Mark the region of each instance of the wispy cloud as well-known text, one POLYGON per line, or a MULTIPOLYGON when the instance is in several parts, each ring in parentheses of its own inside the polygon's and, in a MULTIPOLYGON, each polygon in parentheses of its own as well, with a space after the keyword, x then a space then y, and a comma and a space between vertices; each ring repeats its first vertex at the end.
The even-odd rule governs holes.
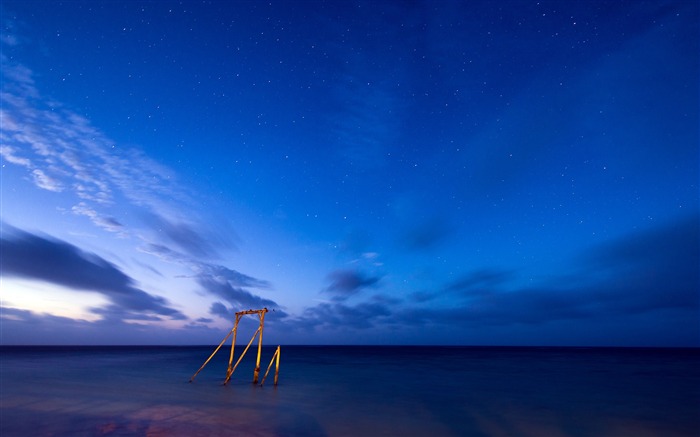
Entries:
POLYGON ((2 144, 4 145, 0 145, 0 155, 7 161, 12 164, 30 168, 32 167, 31 161, 24 157, 18 156, 17 151, 15 148, 9 146, 2 144))
POLYGON ((58 179, 48 175, 41 169, 34 169, 31 173, 34 182, 36 186, 42 189, 55 192, 59 192, 63 191, 63 187, 58 179))
MULTIPOLYGON (((180 264, 187 267, 192 273, 191 277, 209 295, 222 299, 235 308, 280 308, 275 301, 253 294, 249 288, 264 289, 271 289, 271 284, 267 281, 258 279, 221 265, 198 261, 184 254, 161 245, 151 244, 141 249, 146 252, 157 256, 166 261, 180 264)), ((213 312, 212 314, 219 315, 228 314, 231 310, 226 308, 226 312, 213 312)))
POLYGON ((155 230, 156 230, 163 241, 176 246, 185 253, 194 258, 214 258, 218 256, 219 250, 223 248, 231 250, 236 248, 235 244, 232 238, 227 238, 223 235, 216 238, 207 234, 204 230, 196 229, 196 225, 184 221, 172 221, 159 214, 143 214, 145 221, 155 230))
POLYGON ((233 286, 230 282, 216 277, 205 275, 200 275, 195 278, 198 284, 209 293, 225 300, 235 307, 248 309, 268 307, 272 308, 279 306, 274 301, 257 296, 242 288, 233 286))
POLYGON ((2 56, 3 91, 0 96, 3 108, 0 112, 0 135, 3 143, 0 154, 8 163, 24 167, 28 170, 29 179, 39 188, 57 192, 62 191, 73 194, 91 209, 99 212, 99 208, 125 201, 132 205, 160 215, 177 216, 180 210, 170 205, 166 198, 192 205, 192 199, 177 182, 175 173, 135 149, 123 150, 87 119, 44 97, 35 86, 31 70, 2 56))
POLYGON ((449 283, 439 290, 426 291, 426 290, 414 292, 409 295, 409 300, 415 303, 421 303, 437 299, 446 297, 453 300, 459 300, 467 298, 485 297, 502 290, 507 289, 508 282, 516 278, 515 272, 493 269, 480 269, 469 272, 456 280, 449 283))
POLYGON ((171 307, 166 299, 149 294, 138 288, 134 280, 113 264, 93 253, 86 252, 69 243, 60 240, 23 231, 5 224, 0 240, 3 254, 0 272, 2 276, 23 278, 51 283, 78 291, 88 291, 100 293, 110 300, 113 304, 105 308, 96 308, 91 311, 101 315, 118 315, 122 318, 153 316, 160 321, 160 316, 178 320, 187 319, 181 312, 171 307))
POLYGON ((298 317, 282 322, 293 329, 300 329, 306 331, 325 329, 344 331, 358 329, 365 330, 391 322, 392 312, 388 304, 377 302, 366 302, 354 305, 348 305, 344 303, 338 302, 334 303, 324 303, 308 308, 298 317))
POLYGON ((446 287, 446 291, 454 292, 458 292, 466 295, 486 289, 492 289, 496 287, 501 287, 510 280, 514 278, 514 273, 510 271, 499 270, 495 269, 481 269, 469 273, 466 275, 451 283, 446 287))
MULTIPOLYGON (((176 173, 135 148, 123 149, 86 118, 43 96, 37 88, 30 69, 2 55, 3 89, 0 98, 2 105, 0 129, 1 146, 0 154, 7 163, 26 169, 27 179, 40 188, 78 199, 70 209, 73 214, 88 218, 94 225, 119 237, 133 238, 142 251, 187 268, 197 283, 209 295, 223 300, 236 307, 261 306, 276 307, 276 302, 254 295, 248 288, 267 289, 271 284, 223 266, 202 261, 219 257, 220 251, 235 249, 237 236, 231 229, 219 229, 200 217, 197 201, 177 180, 176 173)), ((8 241, 16 251, 33 250, 37 256, 60 258, 60 254, 66 255, 66 275, 54 274, 40 263, 30 264, 27 257, 3 265, 3 275, 22 275, 37 280, 43 280, 81 289, 96 288, 107 294, 117 307, 94 309, 104 317, 119 316, 120 311, 150 311, 178 318, 182 316, 179 312, 172 312, 164 299, 147 294, 134 286, 134 280, 113 265, 93 254, 87 254, 69 243, 17 231, 8 241), (96 282, 99 276, 110 283, 89 283, 88 278, 96 282)))
POLYGON ((73 195, 79 200, 71 209, 74 214, 87 217, 99 228, 125 236, 135 234, 125 225, 126 221, 107 212, 116 204, 120 205, 119 211, 124 211, 127 207, 141 212, 137 214, 150 229, 150 237, 139 236, 175 245, 194 257, 215 257, 220 246, 235 247, 233 239, 220 235, 214 237, 202 231, 207 227, 198 223, 194 198, 178 183, 176 173, 150 158, 141 151, 133 148, 124 150, 85 118, 55 103, 48 105, 33 85, 31 70, 5 59, 2 64, 4 77, 9 81, 20 81, 22 86, 10 87, 0 95, 3 105, 0 133, 3 143, 0 153, 7 162, 27 169, 29 178, 37 188, 73 195))
POLYGON ((271 284, 267 281, 252 277, 221 265, 205 264, 200 264, 201 273, 205 275, 229 282, 231 285, 239 287, 249 287, 261 289, 267 289, 271 288, 271 284))
MULTIPOLYGON (((693 216, 667 226, 634 235, 599 247, 585 254, 580 268, 575 272, 532 287, 519 287, 511 285, 515 277, 514 273, 495 270, 476 271, 455 282, 448 283, 442 290, 427 294, 428 299, 448 296, 455 305, 449 309, 408 309, 397 315, 407 323, 425 321, 441 324, 448 323, 466 326, 492 325, 540 324, 558 320, 583 319, 594 320, 607 317, 623 317, 669 310, 700 316, 700 275, 697 270, 700 260, 700 217, 693 216)), ((425 302, 426 292, 411 296, 416 303, 425 302)))
POLYGON ((235 318, 235 311, 233 311, 229 308, 226 307, 223 303, 219 302, 215 302, 211 304, 209 311, 210 314, 214 315, 227 320, 231 320, 235 318))
POLYGON ((329 274, 327 278, 330 283, 323 291, 333 295, 334 300, 344 300, 366 288, 373 287, 377 285, 381 278, 378 276, 368 276, 357 270, 335 270, 329 274))
POLYGON ((86 216, 97 226, 110 232, 120 233, 124 233, 124 226, 119 221, 112 217, 102 216, 98 212, 91 208, 84 202, 80 202, 80 203, 72 207, 72 212, 78 215, 86 216))
MULTIPOLYGON (((359 304, 349 305, 341 301, 323 302, 307 309, 300 315, 283 322, 296 329, 311 330, 332 329, 350 333, 357 329, 380 328, 418 328, 428 326, 449 329, 454 335, 478 329, 486 336, 489 329, 542 326, 550 323, 576 320, 579 325, 595 331, 597 326, 615 320, 626 323, 628 318, 647 317, 652 321, 657 314, 664 320, 672 313, 674 322, 671 327, 659 326, 659 333, 666 338, 677 337, 684 344, 689 341, 696 345, 700 342, 697 321, 700 317, 700 274, 696 268, 700 263, 700 217, 694 215, 658 228, 635 234, 595 248, 572 260, 577 266, 571 274, 559 276, 546 282, 526 287, 518 284, 517 272, 498 269, 479 269, 446 283, 438 289, 411 293, 402 301, 372 298, 359 304)), ((341 271, 332 282, 334 291, 341 296, 355 293, 360 288, 374 284, 376 278, 368 278, 353 272, 341 271)))

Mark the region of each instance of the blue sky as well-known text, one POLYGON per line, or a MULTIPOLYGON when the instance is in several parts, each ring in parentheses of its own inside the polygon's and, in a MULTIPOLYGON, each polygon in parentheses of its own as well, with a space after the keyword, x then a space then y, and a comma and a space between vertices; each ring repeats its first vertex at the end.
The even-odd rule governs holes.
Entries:
POLYGON ((216 344, 231 327, 234 311, 268 307, 265 342, 327 344, 621 345, 700 346, 700 232, 698 119, 699 36, 697 2, 398 2, 174 2, 8 1, 2 3, 1 183, 0 188, 2 312, 0 336, 3 344, 216 344))

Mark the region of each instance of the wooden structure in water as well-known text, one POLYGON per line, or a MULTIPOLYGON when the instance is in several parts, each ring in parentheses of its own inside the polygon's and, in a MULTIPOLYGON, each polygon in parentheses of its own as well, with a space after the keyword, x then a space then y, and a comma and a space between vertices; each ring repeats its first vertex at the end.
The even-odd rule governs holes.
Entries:
MULTIPOLYGON (((219 350, 230 336, 233 335, 230 353, 226 375, 223 385, 228 383, 232 375, 252 344, 256 337, 258 337, 258 346, 256 363, 254 371, 253 384, 257 384, 259 379, 263 332, 265 315, 268 311, 267 307, 259 310, 248 310, 235 313, 235 322, 233 327, 214 351, 194 375, 190 378, 189 382, 192 382, 195 378, 209 362, 219 350), (234 356, 234 350, 236 342, 238 324, 242 317, 251 314, 257 314, 259 318, 259 326, 251 338, 243 352, 234 365, 232 365, 234 356)), ((274 386, 278 384, 279 369, 280 363, 280 346, 278 346, 271 360, 260 384, 262 387, 274 361, 276 363, 276 367, 274 379, 274 386)))

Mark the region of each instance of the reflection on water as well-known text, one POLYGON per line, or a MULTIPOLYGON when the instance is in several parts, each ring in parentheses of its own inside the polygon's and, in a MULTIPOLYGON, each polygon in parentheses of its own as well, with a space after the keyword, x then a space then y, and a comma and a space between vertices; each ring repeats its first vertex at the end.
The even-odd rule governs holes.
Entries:
MULTIPOLYGON (((700 354, 694 350, 437 348, 286 347, 278 386, 255 387, 251 384, 253 363, 244 361, 228 386, 220 386, 225 373, 227 357, 213 360, 191 385, 186 382, 211 352, 210 348, 143 348, 21 349, 3 348, 0 372, 2 385, 1 436, 347 436, 397 436, 694 436, 700 427, 700 354)), ((266 357, 275 351, 265 348, 266 357)))

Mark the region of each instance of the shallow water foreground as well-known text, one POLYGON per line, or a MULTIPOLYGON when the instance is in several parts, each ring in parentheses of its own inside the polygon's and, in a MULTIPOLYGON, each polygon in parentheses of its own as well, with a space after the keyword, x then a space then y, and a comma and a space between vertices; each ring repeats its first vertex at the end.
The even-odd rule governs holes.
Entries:
MULTIPOLYGON (((214 349, 210 347, 170 347, 2 348, 0 367, 0 436, 428 436, 696 436, 700 427, 700 350, 689 349, 478 348, 440 347, 317 347, 283 346, 279 387, 273 387, 271 375, 263 388, 251 385, 254 356, 246 357, 227 386, 220 385, 225 375, 227 355, 219 353, 191 385, 187 381, 214 349)), ((263 348, 263 372, 275 350, 263 348)))

